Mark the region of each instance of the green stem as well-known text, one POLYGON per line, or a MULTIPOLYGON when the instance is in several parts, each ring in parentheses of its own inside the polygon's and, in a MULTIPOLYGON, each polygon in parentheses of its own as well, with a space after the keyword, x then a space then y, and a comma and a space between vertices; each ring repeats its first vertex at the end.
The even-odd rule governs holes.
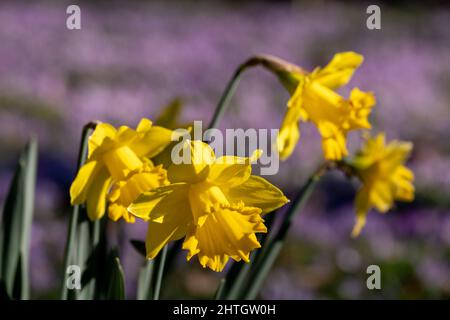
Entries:
POLYGON ((233 96, 240 81, 242 73, 249 68, 256 66, 261 63, 259 57, 252 57, 238 67, 229 81, 219 101, 212 119, 207 129, 216 128, 220 120, 228 107, 230 101, 233 96))
POLYGON ((254 269, 251 273, 246 286, 241 298, 248 299, 255 299, 263 285, 266 278, 281 250, 287 234, 294 219, 296 213, 300 211, 306 203, 318 182, 324 174, 330 167, 330 163, 325 163, 312 175, 301 189, 293 201, 286 214, 280 227, 275 235, 270 240, 260 254, 259 259, 255 262, 254 269))
POLYGON ((155 264, 155 269, 157 273, 156 272, 155 286, 153 292, 153 300, 159 300, 161 286, 164 269, 165 262, 167 254, 168 246, 166 245, 156 259, 155 264))
MULTIPOLYGON (((251 271, 251 267, 255 260, 257 260, 262 250, 258 250, 251 253, 250 258, 250 262, 246 263, 242 261, 237 262, 233 260, 233 265, 227 273, 226 277, 224 278, 225 282, 225 287, 222 291, 220 296, 218 296, 218 299, 222 299, 233 300, 238 298, 240 293, 242 289, 245 284, 245 280, 248 276, 249 272, 251 271)), ((272 213, 267 215, 267 218, 265 218, 265 225, 269 231, 274 222, 276 215, 272 213)), ((265 233, 259 235, 259 241, 262 249, 264 247, 269 238, 269 234, 265 233)))
MULTIPOLYGON (((68 266, 72 264, 72 261, 75 247, 74 243, 77 230, 77 224, 79 217, 80 205, 74 205, 73 208, 72 214, 70 218, 68 234, 65 251, 64 260, 63 280, 61 294, 61 299, 65 300, 69 298, 69 292, 71 291, 67 290, 66 284, 68 276, 67 271, 68 266)), ((87 156, 88 142, 88 138, 90 135, 92 130, 94 130, 97 124, 96 122, 88 122, 83 128, 81 136, 81 142, 78 156, 77 169, 76 171, 77 173, 86 160, 87 156)))

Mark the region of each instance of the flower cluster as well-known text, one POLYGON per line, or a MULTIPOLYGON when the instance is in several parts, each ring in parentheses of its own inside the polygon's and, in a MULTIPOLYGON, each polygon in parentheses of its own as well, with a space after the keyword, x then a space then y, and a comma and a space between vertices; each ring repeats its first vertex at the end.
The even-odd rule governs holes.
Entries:
POLYGON ((222 271, 230 257, 237 261, 242 260, 248 262, 250 251, 260 246, 255 234, 267 231, 262 216, 282 206, 288 201, 281 191, 263 178, 251 175, 251 163, 259 158, 261 151, 257 150, 251 158, 225 156, 216 159, 213 151, 205 142, 188 140, 183 146, 183 150, 188 156, 188 163, 172 164, 166 169, 161 165, 155 166, 151 159, 161 153, 171 142, 173 131, 153 125, 148 119, 143 119, 135 130, 123 126, 117 130, 109 124, 99 123, 89 139, 87 161, 80 169, 70 189, 72 205, 86 203, 88 216, 92 220, 100 219, 104 214, 108 202, 108 216, 115 221, 121 218, 130 223, 134 222, 136 217, 148 222, 148 233, 146 242, 147 256, 151 260, 170 241, 185 237, 183 248, 188 250, 188 259, 198 254, 200 263, 216 271, 222 271))
MULTIPOLYGON (((348 156, 347 143, 347 133, 352 130, 371 129, 369 117, 376 102, 374 94, 370 92, 365 92, 356 87, 352 89, 347 100, 335 91, 350 81, 355 71, 363 63, 363 56, 354 52, 343 52, 335 55, 329 63, 323 68, 319 67, 310 72, 288 62, 272 56, 261 56, 258 62, 270 71, 276 74, 291 96, 287 104, 287 110, 283 120, 277 140, 277 147, 281 159, 286 159, 292 154, 300 137, 299 121, 310 121, 316 126, 322 138, 322 147, 325 159, 329 161, 340 162, 348 156)), ((358 236, 365 223, 367 213, 371 208, 375 208, 382 212, 386 212, 393 206, 394 200, 412 201, 414 197, 414 188, 412 184, 414 177, 413 172, 403 166, 412 149, 412 143, 394 141, 385 146, 385 136, 382 132, 376 138, 368 138, 365 143, 353 158, 344 161, 354 175, 361 181, 362 185, 356 197, 355 203, 357 219, 351 235, 358 236)))
MULTIPOLYGON (((288 202, 282 191, 262 178, 251 174, 251 164, 261 156, 261 150, 255 150, 251 157, 224 156, 217 158, 209 145, 202 141, 185 139, 181 147, 185 161, 177 164, 166 158, 171 148, 176 132, 159 126, 153 126, 150 120, 144 118, 134 130, 124 126, 117 129, 106 123, 98 124, 89 139, 87 161, 80 169, 70 189, 71 204, 86 204, 88 217, 92 220, 100 219, 106 211, 113 222, 122 218, 130 224, 138 218, 148 222, 146 245, 147 259, 153 259, 168 242, 184 238, 182 248, 188 251, 187 260, 196 255, 201 265, 218 272, 223 270, 229 260, 249 262, 250 251, 260 247, 256 234, 268 232, 262 216, 279 208, 288 202), (153 159, 158 155, 166 160, 159 165, 154 165, 153 159)), ((375 104, 374 94, 353 87, 348 98, 343 97, 335 91, 347 84, 363 61, 363 56, 353 52, 337 53, 325 67, 308 72, 297 66, 275 57, 261 56, 249 61, 249 65, 260 64, 277 75, 291 96, 287 104, 287 110, 277 138, 276 146, 281 159, 287 159, 292 153, 300 137, 299 122, 311 122, 317 127, 322 139, 322 146, 325 160, 339 168, 344 164, 362 183, 355 202, 357 216, 352 236, 358 235, 365 223, 368 211, 373 207, 384 213, 393 206, 394 200, 410 201, 414 198, 413 173, 403 165, 411 151, 413 144, 395 141, 386 145, 384 134, 366 140, 365 144, 354 157, 348 158, 347 135, 350 131, 372 128, 368 118, 375 104)))

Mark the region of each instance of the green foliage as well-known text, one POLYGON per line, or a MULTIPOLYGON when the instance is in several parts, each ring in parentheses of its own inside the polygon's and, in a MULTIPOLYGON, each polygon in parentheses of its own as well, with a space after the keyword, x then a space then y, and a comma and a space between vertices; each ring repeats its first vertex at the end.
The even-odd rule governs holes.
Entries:
MULTIPOLYGON (((106 241, 105 230, 106 220, 100 220, 93 222, 88 219, 85 206, 75 205, 73 209, 69 224, 68 236, 66 246, 64 262, 63 279, 61 293, 61 299, 67 300, 82 299, 91 299, 106 297, 106 285, 102 283, 102 267, 105 263, 107 259, 106 250, 106 241), (81 286, 81 290, 68 290, 67 285, 68 275, 66 271, 70 265, 75 265, 80 267, 82 271, 81 286)), ((90 123, 83 128, 78 164, 78 169, 85 162, 87 154, 87 146, 89 136, 95 127, 95 123, 90 123)), ((105 278, 103 282, 107 281, 105 278)))
POLYGON ((38 147, 35 139, 31 139, 28 145, 20 157, 4 207, 0 229, 0 290, 4 296, 14 299, 29 299, 29 281, 28 277, 29 259, 29 246, 34 204, 34 195, 36 180, 37 158, 38 147))

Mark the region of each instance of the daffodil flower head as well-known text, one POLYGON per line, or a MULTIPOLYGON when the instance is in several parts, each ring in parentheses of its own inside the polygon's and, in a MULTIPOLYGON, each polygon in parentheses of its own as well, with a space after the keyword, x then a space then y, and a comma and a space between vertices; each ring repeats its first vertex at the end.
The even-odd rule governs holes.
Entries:
POLYGON ((352 236, 358 236, 365 224, 367 214, 370 209, 374 208, 383 213, 387 212, 393 205, 395 200, 406 201, 412 201, 414 198, 413 172, 403 165, 410 155, 413 146, 410 142, 393 141, 386 145, 385 140, 385 135, 381 133, 375 137, 368 138, 365 144, 350 163, 363 185, 358 192, 355 200, 356 214, 356 221, 352 232, 352 236))
POLYGON ((135 215, 149 220, 146 243, 147 257, 152 260, 169 241, 184 238, 183 249, 188 251, 188 261, 196 254, 201 265, 218 272, 222 271, 229 259, 249 261, 249 253, 260 246, 255 233, 267 232, 262 215, 278 208, 288 201, 281 191, 264 179, 251 174, 251 163, 261 155, 259 150, 250 158, 226 156, 217 158, 209 145, 200 141, 191 141, 187 140, 182 149, 190 154, 190 163, 174 164, 168 168, 168 176, 172 184, 155 189, 140 196, 128 209, 135 215))
POLYGON ((312 72, 297 75, 298 79, 297 86, 288 103, 288 107, 282 123, 277 141, 277 146, 281 159, 287 159, 293 152, 300 137, 299 122, 301 121, 314 123, 322 137, 322 146, 325 159, 330 160, 339 160, 348 154, 346 143, 346 136, 349 131, 365 128, 370 128, 368 117, 375 103, 375 99, 372 93, 361 91, 357 88, 353 89, 348 100, 334 91, 349 82, 355 70, 359 67, 363 60, 362 56, 353 52, 337 53, 325 68, 317 68, 312 72))
MULTIPOLYGON (((71 205, 86 203, 88 216, 92 220, 97 220, 105 214, 105 204, 107 195, 115 183, 114 194, 108 198, 115 204, 110 209, 110 215, 113 219, 117 219, 124 215, 119 215, 118 203, 126 208, 133 199, 128 204, 124 199, 129 199, 131 195, 138 195, 137 188, 142 192, 148 190, 145 188, 160 186, 162 182, 161 176, 165 174, 161 172, 162 168, 154 168, 152 164, 148 159, 158 154, 171 142, 172 131, 159 126, 152 126, 152 122, 147 119, 142 119, 135 130, 125 126, 116 129, 109 124, 105 123, 98 124, 88 141, 88 157, 86 162, 80 169, 70 188, 71 205)), ((134 220, 129 217, 129 221, 134 220)))

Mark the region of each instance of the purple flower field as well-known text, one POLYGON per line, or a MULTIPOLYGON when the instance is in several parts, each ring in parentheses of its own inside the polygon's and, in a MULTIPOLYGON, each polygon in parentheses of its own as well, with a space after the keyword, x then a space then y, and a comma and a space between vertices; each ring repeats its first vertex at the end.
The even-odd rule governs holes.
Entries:
MULTIPOLYGON (((62 276, 62 263, 70 210, 69 187, 75 173, 81 127, 92 119, 135 127, 141 117, 156 118, 173 98, 179 97, 183 104, 180 124, 202 119, 207 127, 222 92, 237 66, 252 55, 262 53, 275 55, 311 70, 318 65, 325 65, 336 52, 352 50, 364 55, 365 61, 349 85, 375 92, 378 101, 371 119, 376 131, 386 131, 388 139, 410 140, 415 144, 408 166, 415 172, 416 199, 413 203, 401 204, 385 215, 370 212, 365 230, 356 240, 350 237, 354 219, 353 201, 357 184, 340 174, 330 174, 320 184, 304 211, 298 215, 285 246, 262 291, 262 299, 406 299, 450 297, 450 120, 450 28, 450 9, 442 7, 394 7, 382 3, 382 30, 366 29, 366 5, 359 2, 309 2, 295 1, 269 2, 179 2, 172 4, 162 2, 81 2, 82 30, 68 30, 65 25, 67 4, 54 1, 29 4, 3 0, 0 4, 0 181, 0 205, 4 202, 18 155, 31 135, 39 140, 39 163, 35 213, 31 239, 31 298, 57 298, 62 276), (367 290, 366 285, 366 267, 373 264, 382 268, 382 290, 367 290)), ((245 73, 220 128, 279 128, 289 96, 274 76, 261 68, 255 68, 245 73)), ((294 155, 281 165, 279 174, 268 179, 292 196, 322 160, 319 135, 312 125, 302 123, 302 134, 294 155)), ((184 251, 162 290, 162 298, 207 298, 213 295, 220 277, 194 262, 186 263, 184 251)), ((134 297, 137 273, 144 260, 129 243, 130 239, 145 238, 146 224, 136 223, 120 231, 113 224, 108 231, 125 245, 120 253, 126 274, 129 297, 134 297)), ((349 144, 352 152, 358 145, 358 137, 350 135, 349 144)))

